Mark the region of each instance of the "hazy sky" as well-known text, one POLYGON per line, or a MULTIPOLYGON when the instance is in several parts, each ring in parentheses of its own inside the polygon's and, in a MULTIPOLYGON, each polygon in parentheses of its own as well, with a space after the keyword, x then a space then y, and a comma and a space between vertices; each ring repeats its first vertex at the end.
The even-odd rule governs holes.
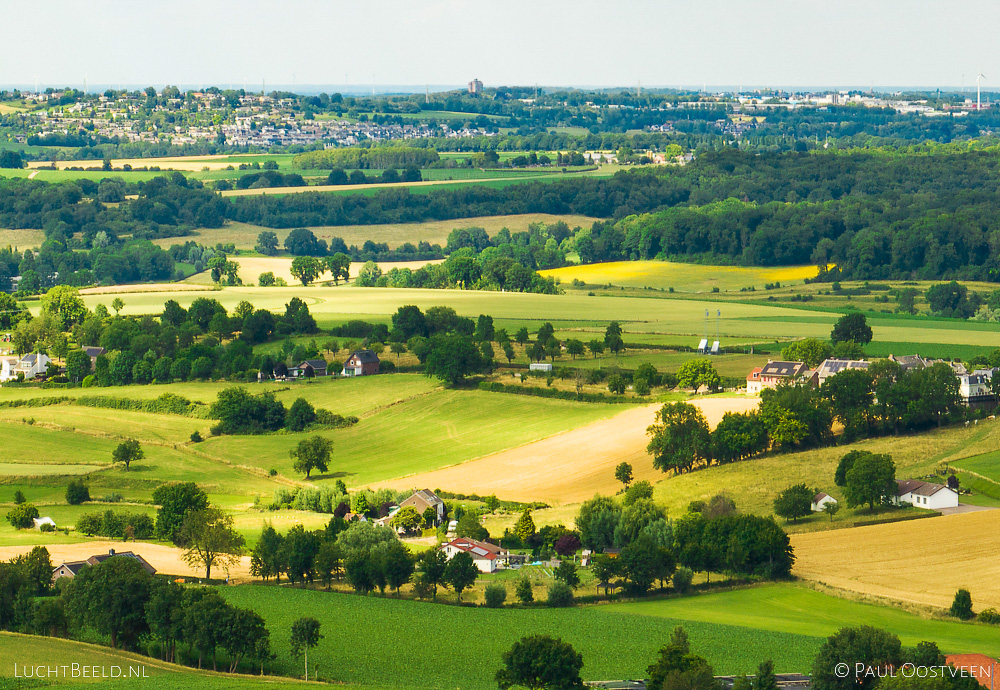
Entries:
POLYGON ((477 76, 489 86, 508 84, 574 85, 714 85, 957 86, 971 83, 980 69, 988 78, 984 85, 1000 88, 1000 3, 995 0, 543 0, 351 0, 241 0, 123 0, 0 0, 4 47, 0 61, 0 86, 40 85, 127 84, 233 85, 259 89, 261 84, 345 84, 395 84, 462 84, 477 76))

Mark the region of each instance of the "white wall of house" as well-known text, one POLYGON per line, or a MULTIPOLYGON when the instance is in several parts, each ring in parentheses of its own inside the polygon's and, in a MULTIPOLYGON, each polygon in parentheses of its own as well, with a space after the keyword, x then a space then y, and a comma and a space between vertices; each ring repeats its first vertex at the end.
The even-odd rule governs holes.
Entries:
POLYGON ((811 510, 814 512, 821 512, 824 510, 824 506, 828 504, 835 504, 839 502, 831 496, 827 495, 818 501, 812 502, 811 505, 811 510))
POLYGON ((933 510, 956 507, 959 505, 959 501, 958 494, 947 486, 930 496, 917 495, 910 493, 903 494, 899 498, 899 502, 907 502, 917 507, 933 510))

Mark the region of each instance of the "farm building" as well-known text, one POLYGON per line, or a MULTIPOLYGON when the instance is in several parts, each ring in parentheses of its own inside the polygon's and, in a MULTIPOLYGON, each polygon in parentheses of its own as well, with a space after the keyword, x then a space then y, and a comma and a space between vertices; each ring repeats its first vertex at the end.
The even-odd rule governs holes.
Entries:
POLYGON ((858 369, 867 370, 869 366, 869 362, 858 360, 828 359, 820 364, 816 371, 818 385, 822 385, 831 377, 842 371, 850 369, 858 369))
POLYGON ((399 504, 399 509, 406 507, 413 507, 421 516, 429 508, 433 508, 436 513, 436 523, 443 519, 445 511, 445 505, 443 500, 439 498, 436 494, 428 489, 423 489, 416 492, 408 498, 399 504))
POLYGON ((896 480, 897 486, 897 492, 892 501, 897 504, 909 503, 915 506, 932 510, 957 507, 959 503, 957 492, 944 485, 930 483, 919 480, 896 480))
POLYGON ((327 376, 328 372, 327 362, 322 359, 310 359, 302 362, 296 366, 288 368, 288 378, 300 378, 314 376, 316 377, 327 376))
POLYGON ((838 502, 835 498, 823 492, 820 492, 815 495, 811 503, 811 510, 814 512, 822 512, 827 504, 837 504, 838 502))
POLYGON ((554 369, 552 363, 546 362, 535 362, 529 364, 529 371, 539 371, 550 372, 554 369))
POLYGON ((46 517, 33 518, 33 524, 34 528, 39 529, 44 525, 50 525, 55 529, 56 525, 52 518, 45 516, 46 517))
POLYGON ((440 548, 449 560, 459 553, 465 552, 470 554, 480 571, 486 573, 491 573, 505 566, 508 552, 500 547, 495 545, 467 538, 457 538, 444 544, 440 548))
POLYGON ((142 556, 130 551, 117 553, 113 548, 106 554, 101 554, 95 555, 83 561, 79 561, 65 562, 53 569, 52 581, 54 581, 62 577, 75 577, 83 567, 92 566, 96 565, 112 557, 128 557, 137 560, 144 569, 151 575, 155 575, 156 571, 142 556))
POLYGON ((341 374, 344 376, 361 376, 378 374, 380 361, 377 355, 370 349, 354 351, 344 364, 341 374))

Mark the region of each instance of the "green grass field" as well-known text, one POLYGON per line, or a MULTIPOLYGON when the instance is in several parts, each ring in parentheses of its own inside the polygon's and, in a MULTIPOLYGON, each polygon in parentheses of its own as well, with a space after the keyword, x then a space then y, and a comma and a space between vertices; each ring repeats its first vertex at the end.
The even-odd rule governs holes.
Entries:
POLYGON ((181 687, 194 687, 207 690, 240 690, 244 688, 303 688, 305 684, 292 678, 268 676, 235 675, 198 670, 164 662, 147 657, 91 644, 56 638, 32 636, 0 631, 0 647, 3 651, 4 663, 0 667, 0 688, 38 687, 27 680, 14 680, 16 663, 16 675, 23 679, 28 674, 34 675, 39 667, 45 667, 37 673, 47 674, 42 685, 61 687, 84 686, 90 688, 132 688, 141 687, 148 690, 171 690, 181 687), (83 677, 83 666, 98 667, 98 677, 83 677), (54 668, 63 665, 69 667, 64 670, 54 668), (50 667, 56 675, 48 677, 50 667), (117 680, 111 677, 120 674, 117 680))
MULTIPOLYGON (((839 314, 756 304, 726 304, 700 299, 637 298, 620 296, 589 296, 577 291, 561 295, 415 289, 338 287, 234 288, 206 291, 172 291, 123 294, 125 314, 159 313, 166 299, 175 299, 184 307, 200 296, 212 297, 231 310, 240 300, 248 299, 258 308, 280 310, 293 295, 304 299, 322 327, 353 318, 376 318, 382 322, 402 304, 414 304, 423 309, 437 305, 451 306, 460 314, 474 317, 485 312, 506 325, 526 324, 532 330, 545 321, 559 322, 561 328, 604 327, 610 320, 619 320, 630 339, 642 342, 650 336, 689 336, 693 346, 706 330, 706 311, 710 311, 709 336, 715 336, 715 312, 720 310, 719 327, 723 346, 730 340, 745 342, 749 339, 789 339, 805 337, 827 338, 839 314)), ((870 318, 876 341, 919 345, 959 343, 968 346, 993 347, 1000 332, 1000 324, 875 315, 870 318)), ((87 307, 93 308, 98 303, 110 304, 111 295, 86 294, 87 307)))
MULTIPOLYGON (((889 607, 846 600, 796 585, 778 584, 739 590, 662 600, 560 609, 504 609, 447 607, 413 601, 268 587, 240 586, 221 590, 232 604, 251 607, 264 616, 271 631, 284 630, 306 609, 323 622, 351 621, 351 635, 335 635, 329 627, 314 656, 321 668, 321 677, 361 684, 381 679, 405 688, 489 688, 503 652, 520 636, 539 633, 561 637, 583 655, 585 680, 641 678, 674 627, 682 624, 690 635, 692 651, 707 658, 719 675, 753 671, 763 659, 773 658, 777 672, 807 672, 823 639, 845 626, 868 624, 885 628, 898 635, 907 647, 924 640, 935 641, 944 652, 1000 653, 1000 629, 931 618, 889 607), (447 645, 426 645, 426 628, 429 618, 435 627, 450 631, 447 645), (463 664, 449 663, 462 658, 463 664)), ((275 645, 280 663, 293 668, 285 639, 275 645)))

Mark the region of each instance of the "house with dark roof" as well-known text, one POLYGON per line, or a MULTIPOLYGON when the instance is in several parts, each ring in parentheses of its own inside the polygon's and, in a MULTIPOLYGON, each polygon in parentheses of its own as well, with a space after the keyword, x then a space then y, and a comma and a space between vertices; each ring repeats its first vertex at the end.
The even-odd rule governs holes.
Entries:
POLYGON ((341 375, 346 376, 361 376, 378 374, 380 361, 375 352, 369 349, 354 351, 344 364, 341 375))
POLYGON ((892 499, 895 504, 909 503, 914 506, 932 510, 957 507, 959 503, 957 492, 945 485, 929 483, 921 480, 896 480, 897 486, 896 494, 892 499))
POLYGON ((322 359, 309 359, 295 366, 288 368, 288 378, 302 378, 328 376, 328 366, 326 361, 322 359))
POLYGON ((93 566, 103 562, 112 557, 125 557, 134 559, 151 575, 155 575, 156 569, 147 562, 142 556, 131 551, 123 552, 117 552, 111 548, 107 554, 97 554, 83 561, 75 561, 65 562, 53 569, 52 580, 54 581, 62 577, 74 577, 79 573, 82 568, 93 566))
POLYGON ((910 355, 897 356, 889 354, 888 359, 899 364, 901 370, 906 371, 923 369, 930 365, 927 361, 916 354, 910 355))
POLYGON ((973 406, 990 405, 997 401, 992 389, 992 379, 997 370, 993 369, 978 369, 970 373, 959 375, 959 396, 965 405, 973 406))
POLYGON ((448 561, 459 553, 468 553, 481 572, 490 573, 506 566, 507 551, 498 546, 468 538, 459 537, 442 545, 438 550, 443 551, 448 561))
POLYGON ((96 367, 96 361, 97 357, 107 353, 105 348, 97 346, 85 346, 81 349, 91 358, 91 370, 94 371, 96 367))
POLYGON ((31 353, 23 356, 12 369, 13 377, 16 378, 19 374, 23 374, 24 379, 31 379, 40 374, 44 374, 47 370, 47 365, 52 361, 46 354, 36 353, 31 353))
POLYGON ((428 489, 423 489, 416 492, 399 504, 399 509, 407 507, 413 507, 421 517, 428 508, 432 508, 436 514, 436 523, 443 519, 445 512, 445 503, 433 492, 428 489))
POLYGON ((759 375, 760 389, 767 388, 777 388, 781 383, 794 384, 809 383, 815 379, 815 373, 803 362, 768 361, 768 363, 762 367, 759 375))

